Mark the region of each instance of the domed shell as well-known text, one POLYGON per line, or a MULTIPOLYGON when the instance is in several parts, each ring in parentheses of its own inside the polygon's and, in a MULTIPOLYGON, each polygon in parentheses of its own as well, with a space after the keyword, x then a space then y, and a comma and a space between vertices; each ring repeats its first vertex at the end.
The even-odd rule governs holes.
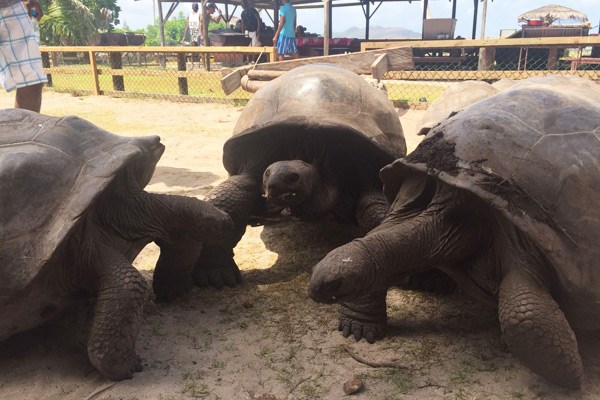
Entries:
POLYGON ((441 96, 428 107, 421 120, 421 128, 418 134, 425 135, 434 127, 454 113, 478 101, 497 94, 500 90, 496 87, 484 81, 463 81, 453 84, 443 92, 441 96))
POLYGON ((0 110, 0 209, 0 294, 0 298, 23 289, 40 271, 52 257, 97 198, 117 176, 134 181, 143 188, 151 178, 154 168, 164 149, 158 137, 127 138, 114 135, 76 117, 55 118, 17 109, 0 110), (121 176, 120 171, 128 172, 121 176))
POLYGON ((385 193, 388 198, 394 198, 404 176, 417 170, 426 173, 454 186, 470 191, 482 199, 510 221, 541 249, 556 272, 558 289, 556 295, 567 316, 575 326, 588 329, 600 329, 600 247, 597 242, 600 231, 600 158, 600 89, 590 81, 553 77, 516 83, 512 88, 470 106, 434 128, 414 152, 381 171, 385 193))
POLYGON ((329 64, 312 64, 291 70, 261 88, 246 105, 234 129, 234 136, 225 143, 223 160, 225 167, 230 174, 237 174, 249 157, 263 159, 265 163, 275 159, 294 157, 307 142, 315 143, 331 140, 341 153, 345 146, 357 146, 359 151, 353 152, 357 163, 369 157, 391 161, 406 154, 406 146, 404 136, 397 112, 385 94, 370 85, 362 78, 349 70, 329 64), (286 152, 289 154, 272 154, 272 152, 286 152), (282 145, 274 146, 275 141, 282 145))

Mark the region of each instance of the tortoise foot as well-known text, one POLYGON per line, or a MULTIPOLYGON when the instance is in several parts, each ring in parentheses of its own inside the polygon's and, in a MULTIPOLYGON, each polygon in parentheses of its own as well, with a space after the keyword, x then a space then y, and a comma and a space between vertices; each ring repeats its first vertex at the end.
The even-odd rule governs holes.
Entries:
POLYGON ((338 330, 341 331, 343 336, 348 338, 351 334, 357 342, 364 338, 368 343, 372 343, 385 337, 387 333, 387 324, 386 320, 376 321, 371 320, 367 321, 359 320, 341 314, 339 320, 338 330))
POLYGON ((197 266, 193 273, 193 280, 195 285, 201 287, 211 287, 219 289, 223 288, 225 286, 234 287, 242 282, 242 277, 239 269, 233 258, 228 258, 224 259, 215 260, 209 265, 205 265, 197 266))
POLYGON ((153 289, 155 293, 157 302, 166 302, 171 301, 188 293, 194 287, 194 281, 191 275, 177 276, 168 276, 164 275, 158 276, 155 275, 153 281, 153 289))
POLYGON ((130 355, 129 352, 124 353, 117 353, 116 349, 110 352, 103 352, 98 349, 90 349, 88 353, 91 363, 97 368, 100 373, 109 379, 115 381, 119 381, 133 378, 134 373, 143 371, 140 357, 134 352, 130 355))

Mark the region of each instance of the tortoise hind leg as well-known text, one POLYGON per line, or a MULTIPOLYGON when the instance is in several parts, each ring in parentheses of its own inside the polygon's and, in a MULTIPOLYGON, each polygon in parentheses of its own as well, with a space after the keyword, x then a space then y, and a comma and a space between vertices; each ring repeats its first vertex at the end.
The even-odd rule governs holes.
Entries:
POLYGON ((144 279, 136 269, 121 255, 108 247, 100 247, 97 264, 91 265, 95 275, 98 279, 97 296, 87 347, 88 356, 93 365, 104 375, 112 380, 132 379, 134 373, 143 370, 135 349, 135 343, 142 315, 144 303, 147 297, 148 288, 144 279))
POLYGON ((499 316, 502 332, 506 343, 512 354, 530 369, 553 383, 566 388, 577 389, 581 386, 583 375, 583 370, 575 335, 558 305, 543 286, 530 274, 520 269, 516 269, 505 276, 500 287, 499 304, 499 316))
POLYGON ((210 286, 221 289, 224 285, 232 287, 242 282, 242 278, 239 269, 233 258, 233 249, 245 232, 247 223, 254 208, 260 197, 260 191, 261 179, 253 175, 246 174, 232 176, 212 190, 206 197, 206 201, 229 214, 234 223, 234 236, 232 241, 224 245, 208 245, 204 247, 193 273, 194 283, 199 287, 210 286))

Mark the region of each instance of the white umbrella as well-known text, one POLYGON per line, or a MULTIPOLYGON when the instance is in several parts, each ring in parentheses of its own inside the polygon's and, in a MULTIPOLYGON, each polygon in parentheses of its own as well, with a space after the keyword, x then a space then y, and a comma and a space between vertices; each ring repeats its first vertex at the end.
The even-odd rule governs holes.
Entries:
POLYGON ((586 14, 570 8, 559 5, 551 4, 553 5, 547 5, 524 13, 518 16, 518 21, 523 22, 529 20, 545 20, 550 24, 557 20, 579 20, 583 22, 589 21, 586 14))

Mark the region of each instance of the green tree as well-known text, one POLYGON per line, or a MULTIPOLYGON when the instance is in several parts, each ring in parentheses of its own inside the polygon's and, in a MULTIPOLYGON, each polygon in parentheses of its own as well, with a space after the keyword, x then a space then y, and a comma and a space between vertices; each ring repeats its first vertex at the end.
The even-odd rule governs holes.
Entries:
MULTIPOLYGON (((185 17, 182 11, 176 17, 172 17, 165 22, 164 30, 165 32, 165 45, 170 46, 179 45, 186 25, 186 15, 185 17)), ((160 29, 158 21, 156 21, 151 25, 147 25, 144 32, 146 36, 145 45, 148 46, 160 46, 160 29)))
POLYGON ((46 12, 40 23, 40 36, 42 44, 59 45, 84 45, 89 44, 90 40, 94 34, 113 31, 114 25, 119 23, 118 17, 120 9, 115 0, 43 0, 43 5, 46 12))

